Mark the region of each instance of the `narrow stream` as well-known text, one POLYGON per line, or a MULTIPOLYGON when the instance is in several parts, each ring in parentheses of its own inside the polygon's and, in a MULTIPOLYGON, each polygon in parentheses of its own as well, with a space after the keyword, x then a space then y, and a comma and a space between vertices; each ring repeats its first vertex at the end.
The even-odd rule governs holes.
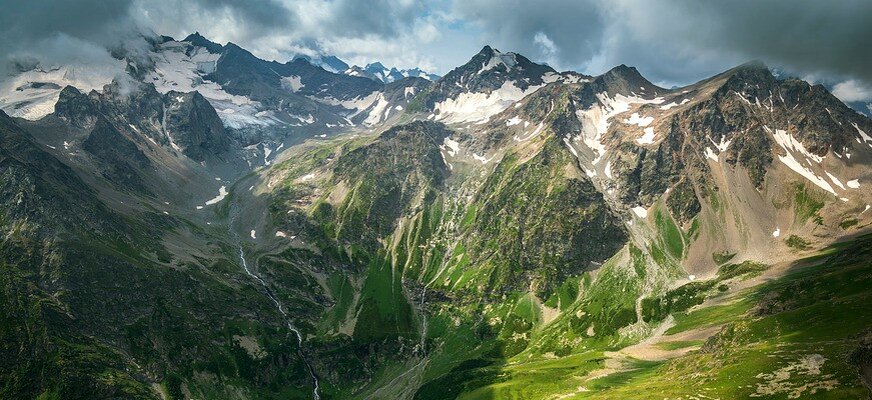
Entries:
POLYGON ((319 388, 319 380, 313 368, 306 357, 303 352, 303 341, 301 333, 294 325, 278 299, 263 279, 249 269, 242 244, 238 234, 232 228, 238 214, 237 206, 233 205, 231 212, 231 217, 228 224, 228 230, 235 242, 239 252, 239 258, 244 271, 261 285, 269 298, 273 301, 277 309, 284 319, 288 328, 295 334, 298 340, 298 354, 304 362, 310 375, 314 382, 313 397, 316 400, 320 400, 319 388))

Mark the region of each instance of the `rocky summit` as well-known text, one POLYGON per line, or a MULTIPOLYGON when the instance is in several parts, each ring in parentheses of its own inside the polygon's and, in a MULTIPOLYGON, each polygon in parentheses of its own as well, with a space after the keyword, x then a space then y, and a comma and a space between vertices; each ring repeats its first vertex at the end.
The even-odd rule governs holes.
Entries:
POLYGON ((375 64, 352 66, 333 56, 299 56, 287 62, 266 61, 234 43, 220 44, 194 33, 181 41, 161 35, 137 54, 117 52, 128 73, 102 82, 83 82, 63 69, 22 68, 5 78, 0 105, 0 399, 694 399, 785 398, 856 399, 869 397, 872 379, 872 120, 838 100, 823 86, 775 74, 761 62, 748 63, 684 87, 659 88, 635 68, 621 64, 598 76, 564 71, 488 46, 443 76, 375 64))

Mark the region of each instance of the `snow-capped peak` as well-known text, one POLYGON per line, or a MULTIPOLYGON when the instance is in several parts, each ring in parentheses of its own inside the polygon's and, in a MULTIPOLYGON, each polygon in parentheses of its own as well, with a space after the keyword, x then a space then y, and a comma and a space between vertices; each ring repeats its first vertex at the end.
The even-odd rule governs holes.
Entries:
POLYGON ((352 76, 364 77, 384 83, 389 83, 397 81, 407 77, 417 77, 426 79, 432 81, 439 79, 438 75, 429 73, 417 67, 410 69, 399 69, 395 67, 388 68, 379 62, 374 62, 362 67, 355 65, 343 71, 342 73, 352 76))
POLYGON ((518 65, 516 54, 510 52, 504 53, 486 46, 485 49, 490 49, 490 56, 487 60, 483 62, 481 69, 479 70, 479 74, 501 66, 504 66, 507 70, 513 68, 518 65))

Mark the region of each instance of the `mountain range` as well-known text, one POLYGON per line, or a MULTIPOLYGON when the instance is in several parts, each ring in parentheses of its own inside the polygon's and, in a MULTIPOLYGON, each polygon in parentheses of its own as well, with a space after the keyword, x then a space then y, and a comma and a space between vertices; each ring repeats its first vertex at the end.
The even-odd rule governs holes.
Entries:
POLYGON ((271 399, 433 399, 864 398, 872 388, 872 120, 841 102, 823 86, 774 75, 765 65, 752 61, 691 85, 667 89, 651 83, 635 68, 621 64, 598 76, 562 71, 488 46, 443 76, 373 64, 351 67, 335 57, 298 57, 285 63, 263 60, 233 43, 221 45, 195 33, 182 40, 152 37, 147 57, 117 57, 125 74, 86 79, 74 66, 33 66, 0 80, 0 300, 0 398, 271 399))

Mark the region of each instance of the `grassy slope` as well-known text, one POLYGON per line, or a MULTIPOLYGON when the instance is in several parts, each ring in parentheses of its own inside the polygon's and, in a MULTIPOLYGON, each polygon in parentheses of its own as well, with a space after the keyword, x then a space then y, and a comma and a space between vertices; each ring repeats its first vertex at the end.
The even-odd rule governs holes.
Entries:
MULTIPOLYGON (((720 331, 705 342, 701 349, 670 360, 657 362, 630 360, 627 370, 588 380, 587 373, 604 365, 601 352, 594 348, 588 353, 555 359, 510 365, 501 371, 503 377, 500 382, 464 393, 460 398, 481 399, 542 398, 563 395, 567 398, 648 399, 655 392, 659 398, 746 398, 753 395, 772 399, 793 396, 828 399, 859 398, 868 395, 859 380, 855 367, 848 363, 848 354, 858 346, 862 333, 872 325, 872 294, 868 290, 872 282, 872 236, 868 235, 852 242, 827 249, 814 266, 791 271, 782 278, 742 292, 730 303, 676 313, 676 325, 666 332, 672 334, 712 326, 722 326, 720 331)), ((696 342, 664 344, 677 348, 700 344, 696 342)))
MULTIPOLYGON (((752 378, 782 367, 767 363, 766 349, 779 349, 788 344, 800 349, 809 343, 795 342, 793 333, 780 334, 767 342, 734 329, 720 336, 738 335, 741 341, 705 344, 704 339, 674 340, 656 344, 665 351, 705 346, 706 351, 697 351, 671 361, 626 360, 613 371, 613 353, 646 337, 663 321, 676 324, 665 333, 674 334, 713 324, 759 325, 762 332, 780 325, 790 310, 759 318, 746 314, 775 289, 774 284, 745 291, 732 302, 699 308, 708 297, 721 295, 723 286, 759 273, 759 264, 728 264, 733 254, 713 254, 722 271, 713 281, 695 282, 670 291, 666 284, 686 275, 679 267, 702 224, 694 219, 686 230, 676 223, 675 214, 660 200, 650 209, 647 223, 637 225, 647 239, 625 245, 610 261, 593 271, 584 271, 584 255, 572 254, 571 235, 591 229, 554 222, 554 204, 584 204, 585 196, 569 196, 564 149, 544 140, 539 154, 520 163, 509 154, 497 169, 472 185, 481 185, 473 193, 463 192, 462 198, 452 191, 470 182, 450 182, 450 190, 438 190, 419 206, 403 212, 395 227, 370 252, 355 281, 362 282, 362 298, 356 299, 345 290, 350 282, 331 276, 330 291, 337 304, 322 323, 324 327, 342 325, 343 319, 358 316, 354 336, 371 343, 399 335, 415 340, 415 331, 424 333, 424 350, 381 359, 366 372, 370 380, 349 385, 334 377, 335 395, 342 397, 365 397, 383 387, 420 386, 414 397, 421 399, 464 398, 545 398, 563 395, 646 398, 645 386, 672 386, 677 397, 697 393, 674 382, 687 374, 710 373, 708 391, 731 386, 731 366, 711 364, 725 351, 736 362, 755 367, 736 380, 751 392, 717 392, 726 397, 745 396, 757 390, 752 378), (407 292, 417 292, 426 287, 426 303, 411 302, 407 292), (535 236, 554 236, 543 243, 524 235, 540 228, 535 236), (538 285, 512 285, 527 278, 538 285), (370 336, 385 327, 392 334, 370 336), (530 258, 543 254, 556 256, 543 259, 530 258)), ((405 181, 405 174, 378 176, 390 158, 353 181, 344 203, 324 213, 317 202, 308 210, 329 238, 357 225, 351 223, 375 210, 373 197, 385 194, 381 191, 361 191, 360 187, 390 188, 381 181, 405 181), (349 199, 363 205, 355 208, 349 199)), ((367 144, 364 140, 344 144, 341 151, 319 152, 318 161, 290 173, 290 178, 302 176, 314 166, 330 168, 325 155, 350 152, 367 144)), ((820 207, 799 187, 796 201, 810 206, 810 219, 820 207)), ((823 351, 825 369, 846 359, 823 351)), ((598 215, 596 207, 578 207, 579 220, 598 215)), ((846 393, 858 393, 859 380, 852 380, 846 393)), ((838 380, 850 381, 849 367, 844 367, 838 380)), ((304 186, 284 181, 289 193, 304 186)), ((331 187, 317 185, 324 200, 331 187)), ((797 280, 798 272, 778 282, 797 280)), ((278 206, 276 210, 285 215, 287 207, 278 206)), ((800 316, 812 310, 798 309, 800 316)), ((289 203, 294 199, 276 197, 289 203)))
MULTIPOLYGON (((434 197, 428 205, 403 218, 392 233, 363 269, 361 298, 354 301, 334 283, 331 295, 338 303, 322 323, 338 326, 344 317, 356 316, 354 341, 373 342, 414 331, 421 319, 411 311, 401 293, 404 285, 423 285, 437 297, 426 302, 426 361, 416 398, 452 398, 462 391, 475 393, 508 392, 541 380, 538 372, 526 373, 525 364, 539 364, 551 373, 582 374, 603 366, 602 350, 616 350, 633 340, 619 331, 636 322, 636 300, 650 284, 660 285, 665 276, 672 276, 683 251, 684 237, 665 209, 659 211, 653 234, 662 238, 643 250, 628 245, 596 272, 585 272, 589 260, 615 253, 608 246, 621 246, 626 237, 609 221, 613 220, 587 182, 565 176, 572 158, 555 140, 543 140, 538 155, 522 163, 508 155, 470 203, 451 195, 434 197), (583 252, 592 242, 604 244, 596 254, 583 252), (536 293, 519 277, 539 283, 536 293), (508 374, 520 377, 506 382, 508 374), (584 359, 581 368, 572 364, 584 359), (491 386, 506 381, 499 389, 491 386)), ((338 233, 333 227, 351 227, 348 209, 348 199, 366 204, 366 211, 373 195, 360 196, 359 186, 389 187, 374 168, 359 178, 344 204, 325 215, 317 202, 310 211, 329 237, 338 233)), ((400 360, 386 360, 372 372, 373 380, 367 387, 395 384, 397 379, 417 385, 400 360)), ((287 174, 288 179, 303 175, 335 152, 317 148, 305 152, 316 157, 300 157, 277 168, 306 165, 287 174)), ((312 190, 285 178, 273 211, 280 216, 293 200, 288 194, 312 190)), ((354 391, 337 381, 336 395, 367 394, 370 390, 354 391)), ((558 390, 559 386, 545 385, 535 390, 540 393, 558 390)), ((378 144, 367 149, 371 157, 378 157, 378 144)), ((346 153, 365 142, 358 142, 337 152, 346 153)))

